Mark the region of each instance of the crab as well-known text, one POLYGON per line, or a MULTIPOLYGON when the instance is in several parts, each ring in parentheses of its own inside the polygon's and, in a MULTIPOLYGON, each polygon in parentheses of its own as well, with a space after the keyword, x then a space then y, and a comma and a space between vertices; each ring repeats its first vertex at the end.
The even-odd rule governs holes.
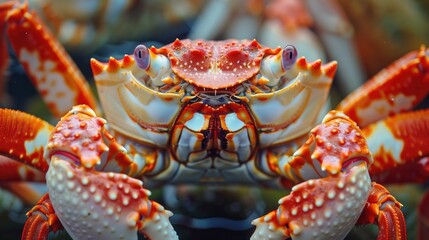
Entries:
POLYGON ((150 191, 145 187, 167 184, 246 184, 292 190, 290 194, 280 199, 279 208, 253 221, 256 227, 252 239, 343 239, 355 224, 378 224, 380 239, 406 239, 405 221, 400 209, 402 205, 375 179, 385 182, 422 181, 427 178, 427 157, 429 153, 424 141, 429 132, 428 110, 405 113, 426 97, 429 78, 429 54, 425 47, 407 55, 387 68, 347 98, 334 110, 328 112, 320 123, 318 119, 336 71, 337 63, 307 62, 292 45, 273 49, 261 45, 255 40, 227 40, 223 41, 179 40, 160 48, 138 45, 132 55, 119 60, 111 58, 106 64, 91 58, 91 66, 103 109, 102 113, 78 71, 62 48, 36 18, 20 7, 8 11, 8 34, 12 47, 55 115, 62 117, 56 126, 26 113, 7 109, 0 109, 0 153, 9 159, 0 159, 2 166, 8 163, 10 167, 1 169, 3 181, 45 179, 49 190, 30 211, 22 235, 23 239, 46 239, 49 232, 64 229, 75 239, 137 239, 137 231, 152 239, 178 239, 169 219, 172 213, 150 199, 150 191), (417 172, 411 176, 401 172, 401 167, 417 172))

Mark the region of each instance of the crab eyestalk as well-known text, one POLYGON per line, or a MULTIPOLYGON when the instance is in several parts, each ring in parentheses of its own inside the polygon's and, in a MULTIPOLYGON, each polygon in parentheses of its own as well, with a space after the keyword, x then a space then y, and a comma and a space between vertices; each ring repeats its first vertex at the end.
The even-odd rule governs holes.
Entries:
POLYGON ((156 54, 150 49, 143 45, 138 45, 135 49, 133 54, 137 64, 140 68, 144 69, 146 73, 150 76, 152 81, 155 86, 161 86, 165 84, 166 80, 170 78, 171 66, 169 59, 165 56, 161 54, 156 54))
POLYGON ((280 79, 287 71, 293 67, 296 62, 298 54, 296 48, 291 45, 286 45, 278 54, 265 57, 262 61, 261 66, 261 71, 260 69, 261 75, 259 81, 271 87, 276 86, 280 79))

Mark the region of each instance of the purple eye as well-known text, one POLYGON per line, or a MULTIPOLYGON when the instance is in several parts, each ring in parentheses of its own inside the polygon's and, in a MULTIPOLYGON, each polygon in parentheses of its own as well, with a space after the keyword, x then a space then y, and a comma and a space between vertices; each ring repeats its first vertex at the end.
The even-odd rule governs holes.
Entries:
POLYGON ((134 57, 138 66, 141 68, 146 70, 149 66, 150 62, 150 56, 149 51, 147 47, 143 45, 139 45, 135 48, 134 53, 134 57))
POLYGON ((286 45, 288 46, 284 47, 282 54, 282 65, 284 70, 287 70, 291 68, 295 63, 297 59, 298 54, 296 49, 295 47, 291 45, 286 45))

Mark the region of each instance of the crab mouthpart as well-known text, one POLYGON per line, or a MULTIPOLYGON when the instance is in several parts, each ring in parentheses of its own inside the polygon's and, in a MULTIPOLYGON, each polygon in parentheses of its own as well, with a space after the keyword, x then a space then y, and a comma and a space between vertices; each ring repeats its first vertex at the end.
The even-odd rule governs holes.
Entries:
POLYGON ((216 107, 224 105, 232 101, 232 96, 228 94, 214 95, 204 94, 200 94, 198 97, 200 98, 202 103, 208 105, 212 107, 216 107))

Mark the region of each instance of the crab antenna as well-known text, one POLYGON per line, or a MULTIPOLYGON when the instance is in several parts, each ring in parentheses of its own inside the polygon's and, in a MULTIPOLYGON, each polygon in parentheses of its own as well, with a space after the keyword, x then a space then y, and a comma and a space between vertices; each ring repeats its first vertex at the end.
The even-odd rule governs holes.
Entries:
POLYGON ((278 54, 265 57, 262 61, 261 66, 261 79, 266 85, 271 86, 275 86, 283 75, 290 69, 295 65, 297 58, 298 54, 296 48, 291 45, 286 45, 278 54))
POLYGON ((153 50, 143 45, 138 45, 135 49, 133 54, 137 64, 140 68, 144 70, 151 78, 151 79, 156 86, 160 86, 165 84, 163 80, 169 77, 171 70, 171 65, 169 59, 165 56, 161 54, 157 54, 152 51, 153 50))

